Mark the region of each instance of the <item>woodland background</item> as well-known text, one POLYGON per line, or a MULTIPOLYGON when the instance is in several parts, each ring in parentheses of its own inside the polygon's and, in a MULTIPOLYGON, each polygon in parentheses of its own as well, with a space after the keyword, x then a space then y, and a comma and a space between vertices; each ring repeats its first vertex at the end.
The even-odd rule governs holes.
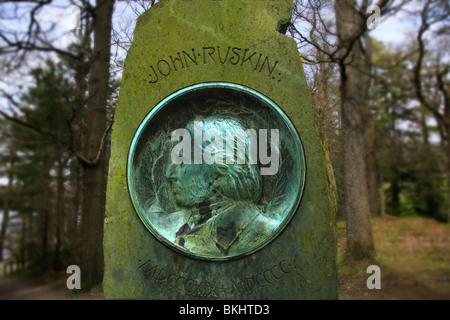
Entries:
MULTIPOLYGON (((120 86, 120 77, 127 51, 130 47, 136 18, 158 1, 70 0, 7 1, 0 2, 0 214, 0 271, 14 271, 35 276, 64 271, 70 265, 79 265, 83 271, 82 288, 87 290, 101 283, 103 274, 103 222, 111 126, 120 86)), ((338 218, 345 248, 342 252, 343 261, 358 261, 380 257, 380 252, 374 243, 373 222, 383 217, 415 217, 431 219, 439 226, 448 226, 450 218, 450 4, 444 0, 338 0, 295 0, 292 22, 285 33, 296 39, 333 167, 338 191, 338 218), (372 4, 380 8, 381 19, 375 30, 369 23, 375 11, 367 10, 372 4)), ((449 228, 442 233, 448 238, 449 228)))

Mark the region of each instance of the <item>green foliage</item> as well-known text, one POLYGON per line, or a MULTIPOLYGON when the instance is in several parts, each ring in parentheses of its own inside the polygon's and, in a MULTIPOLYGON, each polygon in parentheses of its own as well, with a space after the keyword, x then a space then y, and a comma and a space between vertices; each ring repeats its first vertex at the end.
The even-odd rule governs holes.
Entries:
POLYGON ((431 114, 417 103, 410 79, 412 70, 407 60, 397 63, 402 51, 387 48, 378 44, 374 62, 379 66, 375 71, 376 76, 371 90, 370 101, 377 137, 376 152, 380 178, 386 197, 386 213, 397 216, 427 216, 441 221, 445 220, 447 207, 446 202, 446 185, 444 161, 440 144, 436 139, 431 139, 433 133, 437 131, 436 127, 430 124, 431 114))
POLYGON ((15 161, 12 167, 14 184, 9 203, 9 209, 16 213, 11 222, 15 221, 19 225, 16 229, 17 234, 8 248, 11 254, 19 263, 26 264, 26 268, 34 275, 39 275, 51 269, 57 269, 68 262, 72 264, 77 253, 70 250, 71 246, 65 243, 68 237, 68 219, 78 216, 72 205, 74 197, 73 187, 72 169, 76 172, 75 159, 68 148, 73 142, 74 136, 73 127, 74 119, 83 113, 83 109, 79 107, 81 99, 77 93, 73 79, 73 71, 68 67, 74 67, 73 63, 63 61, 56 63, 48 59, 43 66, 30 71, 35 83, 21 98, 20 112, 22 113, 21 120, 26 126, 14 123, 9 124, 9 131, 15 151, 15 161))

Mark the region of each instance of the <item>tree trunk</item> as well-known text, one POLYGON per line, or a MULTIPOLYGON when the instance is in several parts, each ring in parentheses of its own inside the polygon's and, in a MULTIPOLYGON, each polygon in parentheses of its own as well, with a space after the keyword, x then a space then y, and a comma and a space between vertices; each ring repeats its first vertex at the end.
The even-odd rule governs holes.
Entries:
POLYGON ((380 215, 382 216, 386 215, 386 197, 384 187, 384 178, 381 174, 379 187, 380 191, 380 215))
POLYGON ((363 79, 362 98, 365 103, 363 110, 366 144, 366 153, 368 186, 369 198, 369 205, 372 216, 378 215, 378 185, 377 176, 376 153, 375 147, 376 143, 375 138, 376 138, 374 125, 371 113, 367 103, 369 96, 369 92, 371 84, 372 62, 373 49, 371 39, 367 31, 364 35, 364 40, 365 48, 364 52, 363 75, 362 74, 363 79))
POLYGON ((8 176, 8 184, 5 192, 5 196, 3 200, 3 212, 2 223, 0 231, 0 261, 3 261, 3 250, 5 245, 6 231, 8 227, 9 215, 9 210, 11 195, 13 187, 14 173, 14 166, 16 159, 16 149, 11 140, 9 147, 9 153, 8 157, 9 167, 7 170, 8 176))
MULTIPOLYGON (((73 255, 78 259, 81 252, 80 248, 81 242, 80 236, 81 232, 80 227, 81 216, 83 211, 84 187, 84 168, 76 155, 73 155, 70 164, 70 184, 72 189, 71 202, 71 216, 68 222, 68 245, 73 255)), ((73 105, 71 127, 73 140, 72 141, 72 147, 77 150, 82 154, 86 154, 85 145, 86 141, 85 132, 85 125, 86 115, 84 111, 83 106, 87 100, 87 91, 88 85, 87 81, 89 69, 85 67, 84 63, 80 63, 75 70, 75 104, 73 105)), ((87 28, 79 30, 79 40, 80 46, 79 51, 81 55, 85 52, 89 52, 91 45, 91 35, 92 31, 87 28)), ((75 264, 80 263, 75 260, 75 264)))
POLYGON ((355 0, 343 0, 335 2, 337 29, 340 36, 340 46, 346 49, 348 54, 345 60, 341 60, 340 66, 341 80, 341 104, 342 132, 344 156, 344 190, 347 231, 347 257, 359 259, 373 256, 375 252, 371 228, 366 159, 364 116, 364 110, 366 104, 361 71, 361 62, 363 55, 360 41, 357 37, 361 30, 363 21, 356 10, 355 0))
POLYGON ((62 232, 64 232, 64 223, 65 219, 64 200, 64 160, 60 158, 57 161, 57 166, 56 170, 57 175, 56 179, 57 185, 57 197, 55 209, 55 215, 56 219, 55 224, 55 242, 54 257, 53 266, 54 270, 60 270, 61 266, 60 256, 62 244, 62 232))
MULTIPOLYGON (((68 214, 66 222, 67 233, 66 238, 66 242, 70 252, 77 257, 80 252, 79 244, 80 245, 79 239, 78 224, 79 219, 80 207, 81 206, 79 201, 80 197, 79 193, 80 191, 80 170, 81 166, 75 157, 72 157, 70 165, 70 186, 71 190, 70 197, 70 209, 68 209, 68 214)), ((78 264, 79 262, 74 261, 73 264, 78 264)))
POLYGON ((106 178, 107 161, 105 157, 105 148, 100 148, 102 139, 107 127, 107 107, 110 61, 110 50, 111 24, 114 0, 97 0, 94 14, 95 18, 93 22, 94 38, 94 45, 89 82, 89 98, 87 116, 87 128, 86 159, 99 159, 93 164, 84 165, 84 193, 89 196, 84 197, 82 221, 82 243, 81 270, 82 288, 88 290, 95 285, 101 283, 103 275, 103 226, 105 202, 106 178))
POLYGON ((18 260, 19 269, 22 269, 26 267, 27 260, 28 258, 28 254, 27 250, 29 231, 30 227, 29 227, 31 212, 26 212, 22 214, 22 223, 20 240, 19 249, 19 262, 18 260))
POLYGON ((3 252, 6 235, 7 228, 9 219, 9 210, 10 194, 12 190, 13 184, 13 171, 15 156, 14 154, 16 150, 10 149, 10 154, 8 174, 8 184, 5 192, 5 196, 3 200, 3 211, 2 222, 0 232, 0 261, 3 261, 4 255, 3 257, 3 252))
MULTIPOLYGON (((448 140, 447 139, 446 150, 446 168, 447 192, 447 223, 450 223, 450 141, 448 140)), ((447 137, 450 137, 450 125, 446 125, 448 126, 445 126, 446 132, 447 137)))
POLYGON ((375 136, 375 132, 371 116, 369 110, 366 108, 367 115, 365 116, 367 120, 365 128, 366 138, 366 150, 367 172, 368 181, 369 203, 370 211, 372 216, 375 216, 379 214, 378 195, 378 188, 377 167, 376 163, 375 136))
POLYGON ((446 173, 447 179, 447 223, 449 223, 450 225, 450 169, 447 165, 446 173))
POLYGON ((40 233, 41 243, 41 263, 38 269, 42 272, 47 270, 48 266, 48 250, 49 228, 49 212, 50 192, 49 181, 45 180, 44 183, 44 189, 45 187, 43 198, 44 201, 41 205, 41 209, 39 213, 40 225, 39 229, 40 233))

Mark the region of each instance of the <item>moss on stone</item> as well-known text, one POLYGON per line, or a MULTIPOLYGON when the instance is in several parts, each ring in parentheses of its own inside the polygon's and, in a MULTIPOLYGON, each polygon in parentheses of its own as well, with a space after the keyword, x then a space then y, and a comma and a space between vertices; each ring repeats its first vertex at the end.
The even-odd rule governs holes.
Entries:
POLYGON ((132 46, 126 60, 113 130, 107 194, 104 247, 105 251, 104 293, 106 298, 170 299, 335 299, 339 296, 336 263, 335 217, 336 203, 334 181, 328 159, 321 140, 317 119, 295 41, 276 31, 290 19, 293 1, 281 0, 277 1, 233 0, 214 1, 210 0, 176 1, 163 0, 139 17, 132 46), (128 194, 126 179, 127 155, 134 135, 139 125, 152 108, 165 97, 179 89, 198 83, 212 81, 231 82, 247 86, 267 96, 284 110, 298 130, 305 152, 307 169, 305 190, 298 211, 286 229, 265 248, 245 258, 224 262, 208 262, 185 257, 165 247, 146 230, 134 210, 128 194), (202 294, 192 288, 183 291, 170 282, 177 277, 188 286, 214 284, 214 293, 202 294), (256 283, 271 272, 279 272, 263 287, 256 283))

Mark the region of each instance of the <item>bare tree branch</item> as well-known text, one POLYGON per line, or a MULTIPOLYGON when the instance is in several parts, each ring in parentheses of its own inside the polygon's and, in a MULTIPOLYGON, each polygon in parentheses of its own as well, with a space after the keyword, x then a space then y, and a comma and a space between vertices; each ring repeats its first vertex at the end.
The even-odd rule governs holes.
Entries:
MULTIPOLYGON (((444 115, 449 115, 448 92, 444 96, 447 101, 443 115, 439 110, 439 105, 431 103, 425 96, 423 88, 422 73, 424 60, 426 53, 424 36, 434 24, 444 20, 447 16, 444 9, 444 14, 435 14, 435 10, 440 4, 432 0, 428 0, 425 5, 420 15, 421 23, 417 36, 418 52, 417 59, 413 69, 413 82, 416 96, 420 103, 433 114, 436 119, 445 126, 450 125, 450 119, 444 115), (436 7, 432 6, 436 4, 436 7)), ((438 75, 438 83, 440 88, 443 84, 443 80, 442 77, 438 75)), ((446 92, 444 87, 440 92, 446 92)), ((448 68, 445 68, 444 71, 448 72, 448 68)))

